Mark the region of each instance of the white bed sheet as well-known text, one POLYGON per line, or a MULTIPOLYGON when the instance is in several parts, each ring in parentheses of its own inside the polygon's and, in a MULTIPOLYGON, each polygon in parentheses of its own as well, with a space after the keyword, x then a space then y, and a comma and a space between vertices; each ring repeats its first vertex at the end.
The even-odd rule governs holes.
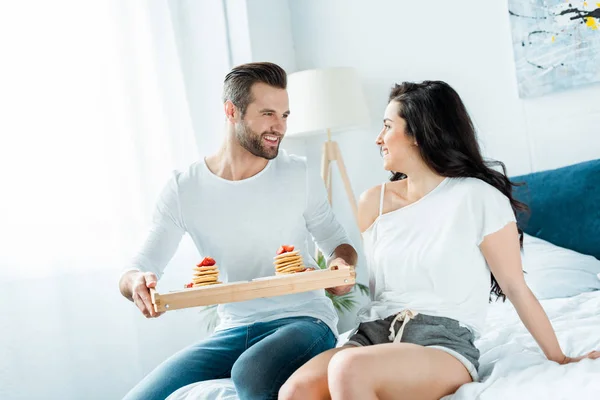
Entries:
MULTIPOLYGON (((476 343, 481 352, 479 373, 483 381, 464 385, 452 396, 446 396, 443 400, 490 399, 578 399, 600 399, 600 360, 584 360, 578 363, 563 366, 547 360, 531 336, 520 321, 512 305, 508 302, 492 304, 489 311, 486 331, 476 343)), ((600 349, 600 291, 593 291, 569 298, 543 300, 541 303, 552 322, 563 351, 570 356, 582 355, 592 350, 600 349)))
MULTIPOLYGON (((476 343, 481 352, 479 373, 482 381, 462 386, 454 395, 446 396, 443 400, 504 399, 545 399, 549 400, 570 399, 584 400, 600 399, 600 360, 585 360, 576 364, 562 366, 547 360, 531 336, 521 323, 512 305, 507 302, 491 304, 489 312, 486 331, 476 343)), ((586 353, 595 349, 600 349, 600 291, 594 291, 569 298, 545 300, 541 302, 553 325, 565 353, 572 356, 586 353)), ((237 400, 235 389, 229 378, 192 384, 180 389, 171 395, 167 400, 237 400)), ((340 339, 339 343, 344 343, 347 332, 340 339)))

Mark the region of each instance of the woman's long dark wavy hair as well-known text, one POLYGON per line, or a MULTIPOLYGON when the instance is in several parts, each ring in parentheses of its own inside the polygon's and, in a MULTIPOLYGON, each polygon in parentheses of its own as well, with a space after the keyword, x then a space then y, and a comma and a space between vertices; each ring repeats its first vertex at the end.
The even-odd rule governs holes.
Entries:
MULTIPOLYGON (((399 116, 406 121, 406 134, 415 139, 422 158, 428 167, 440 175, 446 177, 471 177, 479 179, 495 187, 509 199, 514 213, 529 211, 527 206, 513 198, 512 187, 520 184, 513 183, 507 178, 505 165, 499 161, 483 159, 478 143, 474 126, 462 101, 458 94, 453 88, 443 81, 425 81, 421 83, 405 82, 392 88, 388 102, 399 102, 399 116), (500 167, 501 173, 492 167, 500 167)), ((492 294, 505 301, 505 296, 492 273, 490 300, 492 294)), ((390 180, 395 181, 404 179, 408 176, 401 172, 394 172, 390 180)), ((518 227, 519 237, 521 248, 523 240, 523 231, 518 227)))

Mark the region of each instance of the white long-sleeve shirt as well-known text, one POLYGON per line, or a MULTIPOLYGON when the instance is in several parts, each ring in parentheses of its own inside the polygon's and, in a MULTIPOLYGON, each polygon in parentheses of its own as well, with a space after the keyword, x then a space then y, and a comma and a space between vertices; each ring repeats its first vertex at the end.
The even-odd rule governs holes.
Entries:
MULTIPOLYGON (((338 245, 350 242, 342 226, 337 222, 327 201, 324 185, 318 177, 309 178, 305 160, 281 150, 277 158, 269 161, 266 167, 255 176, 241 181, 231 181, 220 178, 210 171, 203 160, 193 164, 185 172, 175 172, 161 193, 154 215, 152 227, 144 244, 130 267, 134 269, 153 272, 160 278, 165 267, 175 253, 183 235, 187 232, 193 240, 201 256, 214 257, 219 268, 219 280, 223 282, 249 281, 256 278, 274 275, 273 258, 281 245, 294 245, 300 252, 307 267, 317 267, 308 247, 309 232, 324 255, 331 255, 338 245)), ((294 316, 311 316, 322 320, 337 334, 337 315, 323 289, 310 292, 218 305, 220 323, 217 330, 294 316)), ((194 265, 189 265, 191 279, 194 265)))

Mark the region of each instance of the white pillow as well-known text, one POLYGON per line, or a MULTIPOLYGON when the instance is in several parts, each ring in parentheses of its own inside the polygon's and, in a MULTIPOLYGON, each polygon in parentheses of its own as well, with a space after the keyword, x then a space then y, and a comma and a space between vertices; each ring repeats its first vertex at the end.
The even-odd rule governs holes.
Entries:
POLYGON ((523 245, 522 259, 526 282, 538 299, 564 298, 574 296, 581 293, 600 289, 600 261, 592 256, 585 255, 557 246, 538 238, 525 234, 523 245))

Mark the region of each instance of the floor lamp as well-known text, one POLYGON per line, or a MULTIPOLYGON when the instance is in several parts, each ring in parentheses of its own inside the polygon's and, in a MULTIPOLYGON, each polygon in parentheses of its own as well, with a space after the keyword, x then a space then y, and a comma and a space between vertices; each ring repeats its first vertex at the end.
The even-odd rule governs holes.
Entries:
POLYGON ((330 204, 332 200, 331 168, 333 163, 337 163, 341 178, 356 222, 358 222, 357 204, 338 143, 332 140, 332 134, 339 133, 355 128, 367 126, 369 122, 369 115, 358 74, 353 68, 327 68, 301 71, 288 75, 288 89, 291 115, 288 121, 288 127, 286 136, 295 137, 322 134, 326 139, 322 148, 322 156, 321 175, 325 183, 330 204))

